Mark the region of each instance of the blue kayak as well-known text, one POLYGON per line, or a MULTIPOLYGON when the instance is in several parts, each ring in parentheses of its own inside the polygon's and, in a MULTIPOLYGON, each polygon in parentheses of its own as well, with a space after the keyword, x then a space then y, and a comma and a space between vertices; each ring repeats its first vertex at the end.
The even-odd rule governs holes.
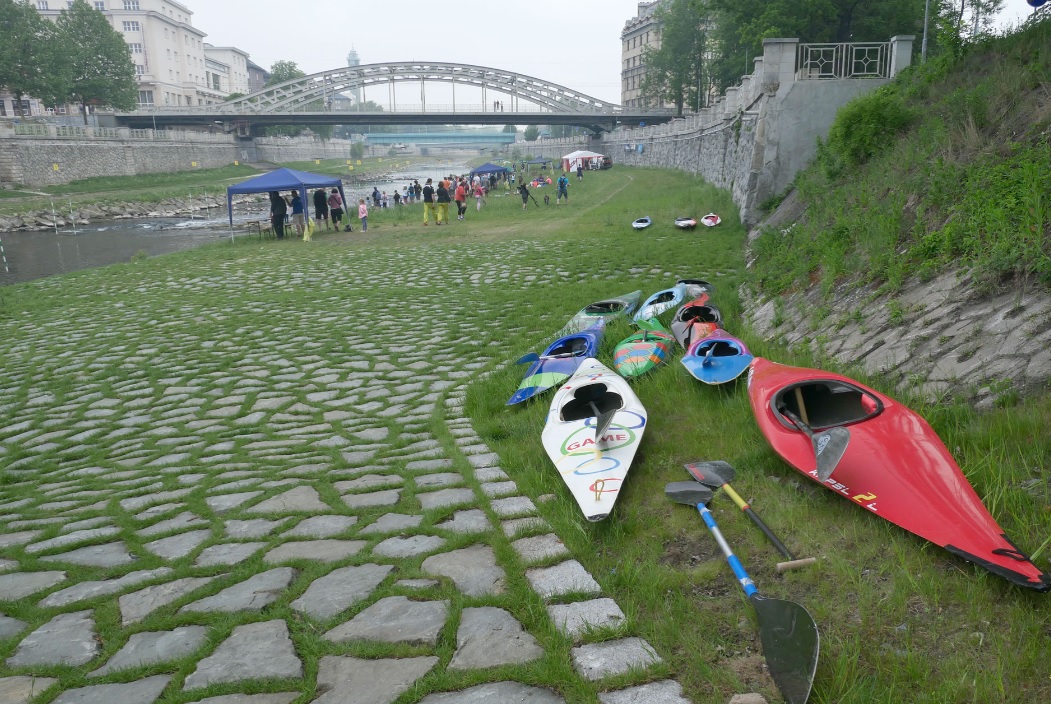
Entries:
POLYGON ((633 321, 637 322, 659 317, 661 313, 676 307, 681 304, 687 293, 687 284, 680 282, 671 288, 656 292, 647 299, 633 317, 633 321))
POLYGON ((708 384, 722 384, 735 380, 748 369, 754 358, 745 344, 738 339, 726 333, 717 333, 697 340, 691 345, 681 362, 696 379, 708 384))
POLYGON ((523 380, 506 405, 515 405, 546 391, 559 386, 573 375, 584 359, 597 357, 604 329, 605 321, 601 318, 593 326, 583 331, 558 338, 539 355, 532 353, 521 358, 518 363, 531 362, 523 380))

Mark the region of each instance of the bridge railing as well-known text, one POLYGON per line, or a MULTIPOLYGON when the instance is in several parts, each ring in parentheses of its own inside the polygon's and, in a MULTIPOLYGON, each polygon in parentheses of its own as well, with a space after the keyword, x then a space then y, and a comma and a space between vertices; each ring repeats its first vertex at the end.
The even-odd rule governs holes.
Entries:
POLYGON ((196 142, 229 143, 234 139, 231 135, 224 133, 215 133, 187 130, 165 130, 92 127, 48 124, 44 123, 13 123, 0 120, 0 137, 71 140, 133 140, 156 141, 189 141, 196 142))
MULTIPOLYGON (((512 109, 509 102, 500 109, 494 109, 492 104, 480 104, 448 103, 436 104, 408 103, 389 106, 379 111, 361 111, 352 106, 344 108, 338 105, 323 109, 298 107, 294 109, 279 111, 283 113, 328 114, 332 113, 357 115, 422 114, 490 114, 499 115, 504 113, 515 114, 554 114, 550 109, 534 105, 519 105, 512 109)), ((141 107, 126 114, 139 116, 158 115, 221 115, 233 112, 230 106, 218 105, 209 106, 165 106, 141 107)), ((621 105, 579 111, 578 114, 593 114, 597 116, 617 116, 623 114, 625 110, 621 105)), ((675 110, 663 109, 646 109, 648 113, 655 115, 671 115, 675 110)), ((241 111, 235 114, 249 114, 241 111)))

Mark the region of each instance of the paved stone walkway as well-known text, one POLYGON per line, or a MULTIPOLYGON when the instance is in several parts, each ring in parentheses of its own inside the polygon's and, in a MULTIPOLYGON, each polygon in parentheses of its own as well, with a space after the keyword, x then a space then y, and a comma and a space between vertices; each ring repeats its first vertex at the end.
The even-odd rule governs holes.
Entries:
MULTIPOLYGON (((538 257, 533 244, 518 242, 384 252, 329 249, 318 260, 286 262, 276 249, 245 248, 245 258, 225 253, 190 277, 130 274, 118 285, 111 277, 71 287, 67 304, 26 320, 0 321, 0 462, 5 468, 0 507, 0 704, 28 702, 38 693, 57 704, 147 704, 160 700, 217 704, 370 703, 564 702, 559 692, 515 681, 531 664, 567 647, 528 629, 524 605, 507 597, 509 583, 530 584, 555 628, 571 640, 571 678, 598 683, 600 703, 687 703, 677 683, 647 675, 660 654, 624 626, 625 614, 559 540, 472 428, 462 406, 472 376, 509 356, 493 339, 505 324, 485 300, 490 286, 537 287, 564 274, 554 266, 527 268, 538 257), (466 670, 485 683, 452 692, 427 684, 466 670), (294 309, 282 292, 290 289, 315 291, 294 309), (601 682, 613 676, 619 687, 610 691, 601 682), (518 560, 500 559, 509 544, 518 560)), ((35 286, 54 295, 63 284, 45 280, 35 286)))

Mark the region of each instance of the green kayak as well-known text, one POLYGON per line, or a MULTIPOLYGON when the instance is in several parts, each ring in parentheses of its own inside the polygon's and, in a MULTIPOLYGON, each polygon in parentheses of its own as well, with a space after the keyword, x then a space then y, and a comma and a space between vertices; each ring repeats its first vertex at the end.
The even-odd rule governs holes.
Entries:
POLYGON ((641 289, 631 293, 593 303, 585 307, 575 315, 558 334, 562 336, 577 333, 589 328, 601 319, 606 322, 620 315, 630 315, 636 308, 641 297, 641 289))
POLYGON ((617 344, 614 353, 614 366, 618 373, 625 377, 639 376, 655 368, 667 359, 675 345, 675 337, 654 317, 634 323, 640 330, 617 344))

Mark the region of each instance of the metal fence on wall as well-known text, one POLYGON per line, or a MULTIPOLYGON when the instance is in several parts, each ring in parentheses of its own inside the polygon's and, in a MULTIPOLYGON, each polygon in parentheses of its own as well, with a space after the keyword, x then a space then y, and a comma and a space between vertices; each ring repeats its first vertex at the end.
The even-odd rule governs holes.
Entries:
POLYGON ((890 78, 890 50, 891 46, 889 42, 868 43, 800 44, 797 51, 796 72, 796 80, 815 79, 882 78, 890 78))

